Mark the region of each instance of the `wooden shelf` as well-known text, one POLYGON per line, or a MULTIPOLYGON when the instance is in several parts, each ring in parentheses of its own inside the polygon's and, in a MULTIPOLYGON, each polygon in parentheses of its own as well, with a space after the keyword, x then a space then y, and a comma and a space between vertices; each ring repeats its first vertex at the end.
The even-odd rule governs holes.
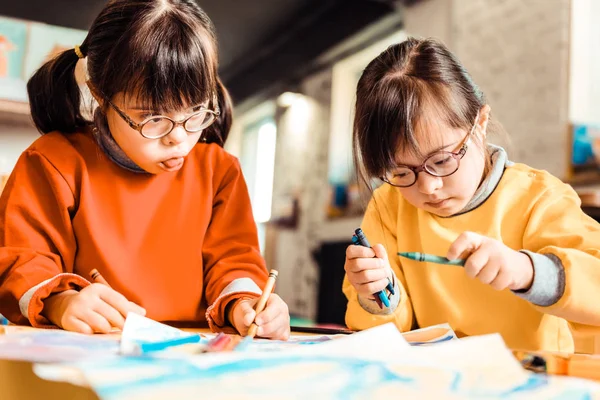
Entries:
POLYGON ((28 103, 3 99, 0 99, 0 124, 5 125, 33 126, 30 114, 30 108, 28 103))

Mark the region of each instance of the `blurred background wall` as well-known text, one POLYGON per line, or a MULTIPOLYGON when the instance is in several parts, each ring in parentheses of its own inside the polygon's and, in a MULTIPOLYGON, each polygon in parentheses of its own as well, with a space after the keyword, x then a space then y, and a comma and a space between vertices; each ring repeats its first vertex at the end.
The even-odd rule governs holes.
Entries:
MULTIPOLYGON (((438 38, 457 54, 487 97, 494 117, 502 124, 508 136, 489 139, 508 147, 510 159, 544 169, 571 183, 581 194, 586 212, 595 217, 599 215, 597 199, 600 109, 600 2, 593 0, 414 0, 396 1, 374 0, 305 0, 236 2, 232 0, 197 0, 214 21, 220 42, 221 60, 220 72, 235 101, 235 121, 226 149, 240 158, 251 196, 263 252, 270 267, 280 271, 277 289, 299 322, 343 324, 345 301, 341 293, 344 253, 354 229, 360 225, 361 214, 369 195, 357 186, 351 156, 351 123, 356 84, 364 66, 388 46, 413 35, 438 38)), ((95 0, 69 7, 66 2, 23 1, 19 2, 0 1, 0 38, 8 20, 32 24, 42 23, 72 29, 69 46, 77 43, 104 2, 95 0)), ((4 92, 7 80, 0 80, 0 175, 8 175, 21 151, 39 136, 30 123, 26 97, 19 97, 19 86, 29 77, 22 67, 12 83, 12 97, 4 92)), ((0 54, 10 52, 0 42, 0 54)))

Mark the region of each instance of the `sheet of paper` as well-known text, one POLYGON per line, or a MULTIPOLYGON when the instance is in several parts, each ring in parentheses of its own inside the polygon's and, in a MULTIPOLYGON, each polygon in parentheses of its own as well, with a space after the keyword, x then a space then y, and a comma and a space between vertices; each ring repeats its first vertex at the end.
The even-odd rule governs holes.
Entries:
POLYGON ((238 352, 216 353, 193 356, 183 356, 173 352, 162 352, 154 357, 126 357, 74 364, 102 400, 179 398, 183 399, 197 399, 199 394, 207 398, 321 398, 336 399, 359 398, 470 398, 474 397, 497 398, 587 398, 600 392, 600 385, 589 381, 536 375, 523 370, 497 334, 443 342, 433 346, 409 346, 393 325, 389 324, 349 336, 308 346, 300 346, 276 352, 238 352))
POLYGON ((199 342, 207 342, 208 340, 202 335, 186 332, 181 330, 158 322, 140 315, 133 313, 128 313, 121 336, 121 354, 135 354, 139 351, 140 345, 154 343, 170 341, 176 339, 192 337, 199 337, 199 342))
POLYGON ((59 330, 41 330, 23 329, 19 327, 7 326, 4 334, 0 336, 0 358, 37 362, 71 362, 89 358, 96 359, 100 357, 115 356, 119 353, 119 343, 118 336, 112 335, 87 335, 59 330))

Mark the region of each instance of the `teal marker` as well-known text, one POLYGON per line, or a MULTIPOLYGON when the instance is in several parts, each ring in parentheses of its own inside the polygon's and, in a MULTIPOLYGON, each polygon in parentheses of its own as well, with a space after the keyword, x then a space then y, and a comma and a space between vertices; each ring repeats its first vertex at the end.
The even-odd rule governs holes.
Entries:
POLYGON ((398 252, 397 254, 402 257, 422 262, 428 262, 440 264, 460 266, 464 266, 465 260, 462 259, 450 260, 447 258, 434 255, 416 252, 398 252))

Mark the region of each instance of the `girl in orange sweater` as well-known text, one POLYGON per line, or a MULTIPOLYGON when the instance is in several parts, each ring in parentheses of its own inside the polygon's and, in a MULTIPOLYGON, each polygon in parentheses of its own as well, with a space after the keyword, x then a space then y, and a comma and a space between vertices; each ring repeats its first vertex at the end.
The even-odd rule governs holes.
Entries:
POLYGON ((269 274, 260 253, 248 193, 238 160, 222 149, 231 125, 231 104, 217 74, 217 48, 214 30, 208 16, 191 0, 113 0, 99 13, 82 45, 64 52, 40 68, 27 84, 34 123, 43 135, 22 154, 0 198, 0 312, 14 323, 56 327, 85 333, 106 332, 113 327, 121 328, 128 312, 140 313, 161 321, 206 321, 213 330, 233 328, 243 335, 256 317, 258 336, 283 339, 289 337, 289 314, 286 304, 276 294, 271 295, 265 310, 256 316, 253 309, 269 274), (99 105, 89 122, 81 112, 81 95, 73 73, 81 59, 87 60, 88 86, 99 105), (90 283, 85 277, 96 268, 112 286, 90 283))

